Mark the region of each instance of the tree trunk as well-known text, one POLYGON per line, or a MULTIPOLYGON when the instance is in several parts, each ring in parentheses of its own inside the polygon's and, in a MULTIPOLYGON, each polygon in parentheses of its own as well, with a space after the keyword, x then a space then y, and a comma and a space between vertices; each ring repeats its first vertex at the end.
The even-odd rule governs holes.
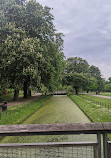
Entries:
POLYGON ((28 86, 26 81, 24 81, 24 85, 23 89, 24 93, 24 98, 27 98, 28 96, 28 86))
POLYGON ((31 97, 31 90, 28 90, 28 96, 31 97))
POLYGON ((15 90, 14 91, 14 96, 13 100, 15 101, 19 100, 19 90, 17 89, 15 90))
POLYGON ((96 91, 96 94, 99 95, 100 93, 100 91, 96 91))
POLYGON ((78 95, 78 89, 79 88, 75 87, 76 95, 78 95))

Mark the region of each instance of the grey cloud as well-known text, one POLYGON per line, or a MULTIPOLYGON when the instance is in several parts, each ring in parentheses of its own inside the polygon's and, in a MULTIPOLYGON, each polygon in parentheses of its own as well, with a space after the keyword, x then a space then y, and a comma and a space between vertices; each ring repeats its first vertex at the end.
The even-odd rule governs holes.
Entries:
POLYGON ((37 0, 40 4, 49 6, 54 9, 52 10, 52 14, 53 14, 55 18, 54 23, 58 31, 62 32, 65 34, 64 41, 64 53, 66 57, 74 56, 78 56, 82 57, 88 61, 90 65, 91 64, 98 66, 101 70, 103 74, 107 79, 111 74, 111 65, 110 61, 111 55, 110 56, 111 48, 111 0, 67 0, 69 1, 63 0, 37 0))

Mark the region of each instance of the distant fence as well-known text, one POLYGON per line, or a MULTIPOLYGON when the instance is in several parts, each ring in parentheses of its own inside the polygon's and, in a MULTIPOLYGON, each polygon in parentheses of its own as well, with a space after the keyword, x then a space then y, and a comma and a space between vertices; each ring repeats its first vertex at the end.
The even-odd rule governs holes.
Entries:
POLYGON ((83 98, 90 101, 98 106, 101 106, 107 108, 107 109, 111 109, 111 105, 109 104, 107 104, 100 102, 95 101, 90 99, 83 96, 80 96, 83 98))
POLYGON ((71 123, 72 124, 43 124, 23 125, 0 125, 0 136, 21 136, 38 135, 36 136, 43 135, 73 135, 78 134, 76 135, 83 134, 96 134, 97 136, 97 141, 95 142, 63 142, 43 143, 36 143, 22 144, 24 143, 18 144, 0 144, 0 157, 6 158, 4 157, 12 158, 16 157, 17 158, 46 158, 111 158, 111 143, 108 139, 107 134, 111 133, 111 123, 79 123, 75 124, 71 123), (103 139, 101 139, 101 134, 103 137, 103 139))
POLYGON ((12 118, 14 113, 15 115, 15 113, 20 111, 20 110, 28 108, 29 106, 33 106, 31 104, 31 102, 36 102, 40 100, 40 99, 44 97, 45 96, 41 96, 37 98, 36 99, 31 101, 28 103, 24 103, 19 105, 13 106, 13 109, 7 108, 6 110, 2 110, 3 104, 0 105, 0 118, 1 120, 3 115, 7 117, 10 115, 12 115, 12 118))
POLYGON ((67 92, 65 91, 57 91, 52 94, 54 95, 67 95, 67 92))

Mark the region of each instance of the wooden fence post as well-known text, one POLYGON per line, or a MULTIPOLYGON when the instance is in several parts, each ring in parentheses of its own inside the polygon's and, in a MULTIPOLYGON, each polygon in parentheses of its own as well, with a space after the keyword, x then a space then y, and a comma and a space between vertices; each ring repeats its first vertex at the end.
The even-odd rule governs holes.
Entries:
POLYGON ((107 134, 106 131, 103 135, 103 146, 104 158, 108 158, 108 141, 107 134))
POLYGON ((101 134, 99 132, 97 135, 98 148, 98 158, 101 158, 101 134))

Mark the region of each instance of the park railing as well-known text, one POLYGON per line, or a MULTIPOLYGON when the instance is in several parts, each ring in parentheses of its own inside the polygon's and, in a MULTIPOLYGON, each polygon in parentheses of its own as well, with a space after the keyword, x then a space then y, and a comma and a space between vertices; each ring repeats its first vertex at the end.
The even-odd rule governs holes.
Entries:
POLYGON ((69 124, 40 124, 20 125, 0 125, 0 136, 27 136, 32 135, 30 136, 49 135, 78 135, 82 134, 95 135, 97 136, 97 140, 93 142, 67 142, 37 143, 23 143, 17 144, 19 143, 11 144, 0 144, 0 157, 4 158, 8 157, 9 158, 15 158, 13 157, 20 158, 71 158, 111 158, 111 142, 108 138, 108 134, 111 133, 111 123, 74 123, 69 124))
POLYGON ((90 101, 90 102, 95 104, 96 106, 103 107, 109 110, 111 110, 111 104, 107 104, 99 101, 96 101, 81 95, 81 97, 85 99, 90 101))

